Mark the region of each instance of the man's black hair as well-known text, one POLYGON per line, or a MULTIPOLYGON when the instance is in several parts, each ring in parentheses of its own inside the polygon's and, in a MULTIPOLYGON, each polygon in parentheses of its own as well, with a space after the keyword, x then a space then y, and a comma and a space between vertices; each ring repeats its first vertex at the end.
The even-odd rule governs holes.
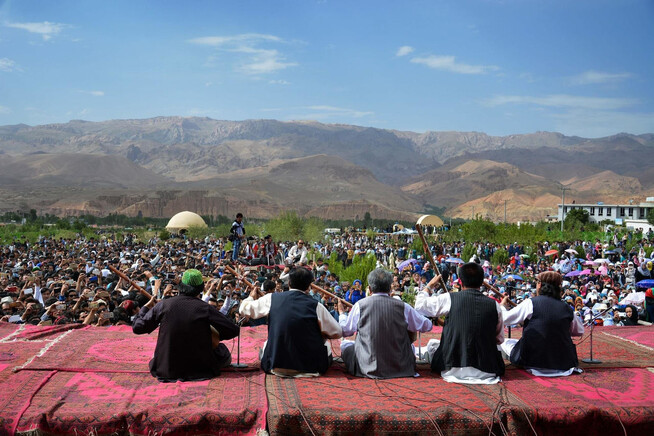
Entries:
POLYGON ((289 274, 289 287, 292 289, 297 289, 302 291, 306 291, 310 286, 314 279, 313 273, 309 270, 303 267, 299 267, 291 270, 289 274))
POLYGON ((464 288, 477 289, 482 286, 484 277, 484 273, 483 269, 480 264, 473 262, 469 262, 462 265, 458 268, 458 274, 464 288))
POLYGON ((195 286, 180 284, 179 289, 180 296, 181 295, 183 295, 191 297, 197 297, 204 289, 204 284, 202 284, 195 286))
POLYGON ((267 293, 274 291, 276 284, 274 281, 270 280, 265 280, 262 285, 263 291, 267 293))

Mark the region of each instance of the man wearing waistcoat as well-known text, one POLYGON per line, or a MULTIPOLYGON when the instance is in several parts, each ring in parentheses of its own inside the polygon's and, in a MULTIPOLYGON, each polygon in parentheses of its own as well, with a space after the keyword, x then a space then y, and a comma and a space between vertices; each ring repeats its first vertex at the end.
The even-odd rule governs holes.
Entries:
POLYGON ((524 367, 531 375, 548 377, 563 376, 568 376, 577 370, 578 360, 575 346, 570 336, 582 336, 584 331, 583 325, 579 317, 575 316, 572 308, 561 300, 561 285, 563 278, 557 271, 544 271, 537 276, 537 297, 525 301, 509 311, 504 311, 503 316, 506 325, 525 323, 521 340, 509 339, 500 347, 509 357, 512 364, 524 367))
POLYGON ((435 317, 446 315, 445 323, 441 340, 431 359, 432 371, 439 372, 445 381, 470 384, 493 384, 500 381, 500 376, 504 374, 505 365, 497 346, 504 341, 502 310, 497 302, 481 293, 479 289, 483 285, 484 272, 481 266, 473 261, 459 267, 457 272, 463 288, 460 292, 429 296, 433 288, 439 284, 440 276, 436 275, 423 290, 416 295, 415 309, 426 316, 435 317))
POLYGON ((390 296, 391 284, 394 278, 389 271, 379 268, 369 273, 367 279, 372 295, 356 302, 347 316, 341 300, 337 303, 340 315, 339 322, 343 330, 343 336, 348 337, 358 332, 355 341, 341 342, 341 354, 348 372, 356 376, 381 379, 401 377, 413 377, 416 373, 415 366, 416 362, 411 340, 408 332, 426 332, 431 330, 433 324, 409 305, 390 296))
POLYGON ((241 304, 239 311, 241 315, 257 319, 268 315, 268 339, 262 351, 261 360, 261 367, 266 372, 285 377, 302 377, 317 376, 326 372, 332 361, 331 348, 328 339, 341 338, 342 330, 340 326, 324 306, 306 292, 313 281, 313 272, 303 267, 296 267, 289 272, 289 291, 280 293, 270 293, 263 295, 255 288, 241 304))

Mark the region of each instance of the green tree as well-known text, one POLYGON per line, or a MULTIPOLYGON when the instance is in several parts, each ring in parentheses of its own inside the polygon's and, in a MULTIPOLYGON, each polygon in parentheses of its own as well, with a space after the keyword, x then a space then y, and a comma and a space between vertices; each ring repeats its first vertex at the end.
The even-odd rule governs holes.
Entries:
POLYGON ((647 212, 647 220, 649 224, 654 225, 654 210, 650 209, 647 212))
POLYGON ((564 222, 564 228, 567 230, 581 229, 589 224, 590 216, 589 212, 585 210, 579 209, 574 209, 569 211, 566 215, 564 222))

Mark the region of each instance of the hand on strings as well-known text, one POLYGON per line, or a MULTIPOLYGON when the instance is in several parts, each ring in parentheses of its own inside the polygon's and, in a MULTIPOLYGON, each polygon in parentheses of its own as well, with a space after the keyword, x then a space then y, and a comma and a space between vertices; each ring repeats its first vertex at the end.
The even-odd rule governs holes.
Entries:
POLYGON ((512 308, 511 307, 510 303, 510 299, 509 296, 505 296, 502 300, 501 304, 508 309, 512 308))

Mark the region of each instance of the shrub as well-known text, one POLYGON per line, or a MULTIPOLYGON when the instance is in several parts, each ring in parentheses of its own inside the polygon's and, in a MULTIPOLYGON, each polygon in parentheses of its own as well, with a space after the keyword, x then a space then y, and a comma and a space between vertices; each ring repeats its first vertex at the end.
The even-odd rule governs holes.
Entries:
POLYGON ((507 250, 506 250, 502 248, 495 251, 491 258, 491 262, 493 266, 503 265, 507 264, 509 260, 509 256, 507 250))

